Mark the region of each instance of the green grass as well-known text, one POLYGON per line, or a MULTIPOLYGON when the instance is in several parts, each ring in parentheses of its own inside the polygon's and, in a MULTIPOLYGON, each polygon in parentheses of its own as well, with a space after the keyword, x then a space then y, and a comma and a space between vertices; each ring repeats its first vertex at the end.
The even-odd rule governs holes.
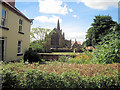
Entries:
POLYGON ((70 55, 78 55, 80 53, 68 52, 52 52, 52 54, 57 54, 70 55))

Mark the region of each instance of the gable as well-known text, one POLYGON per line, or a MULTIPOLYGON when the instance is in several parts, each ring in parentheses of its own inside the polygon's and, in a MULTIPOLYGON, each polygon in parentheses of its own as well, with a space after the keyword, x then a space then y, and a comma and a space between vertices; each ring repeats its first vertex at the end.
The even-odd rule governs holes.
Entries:
POLYGON ((9 9, 11 11, 19 16, 21 16, 26 20, 31 23, 33 20, 31 19, 29 19, 22 13, 15 7, 10 4, 4 0, 2 0, 1 2, 0 0, 0 4, 1 4, 5 7, 9 9), (2 3, 2 1, 3 1, 3 2, 2 3))

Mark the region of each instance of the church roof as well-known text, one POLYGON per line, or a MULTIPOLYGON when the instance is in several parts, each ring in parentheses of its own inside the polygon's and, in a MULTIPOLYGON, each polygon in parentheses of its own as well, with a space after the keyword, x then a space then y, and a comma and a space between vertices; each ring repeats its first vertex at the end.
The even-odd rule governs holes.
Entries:
POLYGON ((76 42, 72 41, 71 40, 71 44, 74 44, 76 42))
POLYGON ((81 42, 76 42, 79 44, 81 44, 81 42))
POLYGON ((60 25, 59 20, 58 18, 57 29, 58 30, 60 30, 60 25))
MULTIPOLYGON (((72 41, 71 40, 71 44, 74 44, 76 42, 72 41)), ((81 42, 77 42, 77 44, 81 44, 81 42)))

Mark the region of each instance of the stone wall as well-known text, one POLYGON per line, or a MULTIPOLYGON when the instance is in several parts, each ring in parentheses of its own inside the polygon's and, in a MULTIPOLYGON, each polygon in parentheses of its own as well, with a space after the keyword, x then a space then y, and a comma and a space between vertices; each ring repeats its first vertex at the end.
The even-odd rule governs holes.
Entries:
POLYGON ((73 50, 69 48, 51 48, 51 51, 54 52, 73 52, 73 50))
POLYGON ((46 60, 47 61, 54 60, 58 60, 60 57, 61 56, 74 57, 77 55, 68 55, 58 54, 54 54, 50 53, 52 54, 48 53, 37 53, 42 56, 42 58, 46 60))

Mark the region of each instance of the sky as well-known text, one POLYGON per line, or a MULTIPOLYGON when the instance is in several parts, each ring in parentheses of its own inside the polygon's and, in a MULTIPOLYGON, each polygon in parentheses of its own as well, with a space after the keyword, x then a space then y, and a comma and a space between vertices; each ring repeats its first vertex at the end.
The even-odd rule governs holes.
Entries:
POLYGON ((60 22, 60 26, 62 30, 65 34, 65 38, 69 40, 75 41, 75 38, 78 42, 79 40, 82 44, 82 42, 85 41, 85 36, 87 31, 91 26, 92 22, 93 24, 93 19, 98 15, 109 15, 111 16, 113 20, 118 22, 118 4, 119 0, 15 0, 16 2, 15 6, 26 16, 31 19, 34 19, 33 24, 31 27, 32 28, 40 27, 45 28, 51 29, 51 30, 55 28, 57 24, 58 18, 60 22))

